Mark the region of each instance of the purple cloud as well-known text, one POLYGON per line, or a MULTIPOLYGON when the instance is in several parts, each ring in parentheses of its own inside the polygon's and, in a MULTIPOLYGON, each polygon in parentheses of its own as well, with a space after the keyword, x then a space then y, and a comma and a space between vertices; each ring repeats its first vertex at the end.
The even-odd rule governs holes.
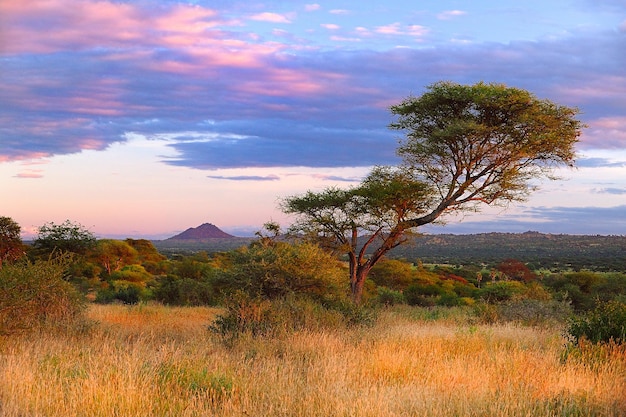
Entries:
MULTIPOLYGON (((442 79, 471 84, 478 81, 501 82, 530 90, 538 96, 581 109, 588 127, 582 139, 581 148, 626 148, 626 77, 622 74, 626 64, 626 36, 618 30, 572 32, 566 37, 525 42, 421 45, 418 49, 404 48, 373 51, 366 42, 357 50, 352 41, 333 50, 313 46, 309 40, 293 35, 290 45, 258 36, 239 20, 206 6, 173 5, 156 8, 139 3, 85 2, 70 10, 59 0, 48 2, 5 2, 0 5, 0 20, 5 41, 0 47, 0 162, 75 153, 85 149, 104 150, 113 143, 125 141, 128 132, 148 135, 172 134, 171 145, 179 155, 164 163, 201 169, 290 166, 335 167, 394 163, 398 136, 385 127, 392 121, 387 108, 409 95, 419 95, 425 86, 442 79), (206 140, 187 140, 181 131, 205 135, 206 140)), ((425 37, 428 27, 403 23, 371 26, 365 31, 373 37, 377 26, 388 36, 425 37)), ((249 14, 277 21, 286 18, 296 23, 298 16, 278 11, 271 15, 259 10, 249 14)), ((604 7, 619 7, 620 2, 604 0, 604 7)))
POLYGON ((280 180, 280 177, 276 175, 262 176, 249 176, 242 175, 238 176, 207 176, 208 178, 217 179, 221 179, 237 181, 275 181, 280 180))

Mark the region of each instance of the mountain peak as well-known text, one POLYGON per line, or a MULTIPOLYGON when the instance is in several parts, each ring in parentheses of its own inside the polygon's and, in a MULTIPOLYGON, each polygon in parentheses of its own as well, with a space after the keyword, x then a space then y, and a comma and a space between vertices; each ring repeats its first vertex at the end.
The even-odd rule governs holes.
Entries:
POLYGON ((220 238, 233 238, 234 236, 222 231, 216 226, 210 223, 206 223, 194 228, 190 228, 179 234, 169 238, 168 240, 198 240, 220 238))

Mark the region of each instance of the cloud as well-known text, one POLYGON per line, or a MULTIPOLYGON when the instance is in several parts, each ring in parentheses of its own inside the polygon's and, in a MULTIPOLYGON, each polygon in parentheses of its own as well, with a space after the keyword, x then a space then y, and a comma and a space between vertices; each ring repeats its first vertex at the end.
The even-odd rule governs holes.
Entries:
MULTIPOLYGON (((422 40, 430 33, 426 27, 398 22, 374 30, 360 25, 350 34, 336 33, 331 49, 315 48, 310 39, 291 38, 288 45, 251 32, 241 21, 204 6, 164 4, 158 8, 132 2, 79 2, 69 9, 62 0, 35 0, 27 2, 0 2, 0 24, 3 28, 2 73, 0 80, 0 161, 28 160, 78 152, 85 149, 104 150, 113 143, 126 141, 129 131, 148 136, 169 134, 177 157, 164 159, 164 163, 200 169, 236 168, 250 166, 291 166, 336 167, 393 163, 400 133, 386 129, 392 118, 387 108, 409 95, 419 95, 427 84, 446 79, 462 83, 499 82, 530 90, 539 97, 582 109, 582 119, 588 124, 579 146, 585 149, 626 149, 625 107, 626 81, 623 70, 626 66, 626 38, 619 31, 572 32, 567 37, 529 42, 453 44, 422 44, 417 48, 377 50, 371 46, 382 39, 393 43, 406 36, 422 40), (185 139, 183 132, 199 132, 196 142, 185 139)), ((624 166, 624 162, 595 159, 581 159, 579 166, 624 166)), ((274 14, 267 19, 289 20, 292 15, 274 14)))
POLYGON ((43 170, 37 170, 31 169, 33 170, 27 170, 19 173, 15 175, 16 178, 20 178, 33 179, 43 178, 43 170))
POLYGON ((305 7, 305 11, 310 12, 320 10, 321 6, 318 4, 307 4, 303 7, 305 7))
POLYGON ((494 219, 479 221, 472 221, 470 217, 463 221, 451 221, 443 226, 434 225, 423 228, 430 233, 458 233, 465 234, 491 232, 504 232, 519 233, 531 230, 546 233, 563 234, 626 235, 626 205, 610 207, 539 207, 526 209, 521 217, 517 214, 503 214, 494 219))
POLYGON ((276 13, 264 12, 250 16, 251 20, 267 22, 276 23, 283 23, 287 24, 292 22, 287 16, 276 13))
POLYGON ((418 25, 404 25, 398 22, 383 26, 378 26, 374 31, 379 34, 390 35, 407 35, 417 37, 421 37, 425 35, 429 32, 428 28, 418 25))
POLYGON ((340 29, 340 26, 336 24, 320 24, 320 26, 326 29, 331 30, 336 30, 340 29))
POLYGON ((185 166, 201 169, 217 169, 251 167, 325 167, 350 166, 359 167, 398 162, 395 152, 393 136, 384 131, 363 131, 355 137, 349 136, 344 129, 322 129, 308 124, 292 123, 274 123, 260 124, 246 126, 219 125, 214 128, 223 129, 223 134, 215 133, 207 134, 208 138, 189 141, 180 138, 170 142, 169 146, 175 150, 178 156, 164 160, 168 165, 185 166), (228 129, 248 133, 249 136, 237 137, 227 134, 228 129))
POLYGON ((595 157, 590 158, 582 158, 577 161, 576 166, 583 168, 619 168, 626 167, 626 161, 615 161, 607 158, 595 157))
POLYGON ((449 10, 438 14, 437 17, 440 20, 449 20, 453 18, 467 14, 467 12, 459 10, 449 10))
MULTIPOLYGON (((590 128, 586 131, 581 144, 585 148, 621 149, 626 147, 626 117, 622 116, 614 117, 602 117, 587 121, 590 128)), ((623 95, 626 97, 626 90, 623 95)))
POLYGON ((349 10, 343 9, 333 9, 329 11, 330 14, 339 15, 347 15, 351 13, 349 10))
POLYGON ((331 181, 335 182, 336 181, 341 182, 358 183, 362 181, 362 178, 358 177, 347 177, 332 175, 322 175, 316 174, 318 175, 314 175, 315 178, 327 181, 331 181))
POLYGON ((602 194, 621 195, 625 195, 626 193, 626 188, 615 188, 607 187, 609 188, 605 188, 593 190, 595 193, 602 194))
POLYGON ((262 176, 249 176, 242 175, 238 176, 207 176, 208 178, 217 179, 231 180, 236 181, 273 181, 280 180, 280 177, 276 175, 262 176))

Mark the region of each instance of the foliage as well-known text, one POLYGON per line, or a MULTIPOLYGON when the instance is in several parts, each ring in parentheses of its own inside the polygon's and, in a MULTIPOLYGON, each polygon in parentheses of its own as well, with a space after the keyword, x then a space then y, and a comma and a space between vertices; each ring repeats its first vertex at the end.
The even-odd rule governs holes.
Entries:
POLYGON ((480 290, 480 296, 488 303, 496 303, 508 301, 515 298, 520 298, 528 290, 522 283, 515 281, 497 281, 495 282, 486 283, 480 290))
POLYGON ((166 275, 168 276, 156 278, 157 284, 154 290, 154 299, 168 305, 183 305, 188 306, 211 305, 216 304, 216 296, 212 279, 196 279, 181 277, 174 275, 166 275))
POLYGON ((499 263, 496 269, 503 273, 510 279, 527 282, 534 280, 537 278, 535 273, 530 270, 527 265, 522 262, 515 259, 506 259, 499 263))
POLYGON ((378 293, 377 298, 377 303, 382 305, 389 306, 400 304, 402 304, 406 302, 404 294, 400 291, 391 289, 380 285, 377 289, 378 293))
POLYGON ((573 308, 577 311, 586 311, 593 310, 599 303, 614 300, 626 302, 626 274, 622 273, 602 273, 587 271, 577 271, 579 272, 561 273, 557 273, 549 275, 542 280, 543 285, 554 292, 556 297, 564 299, 570 300, 573 308))
POLYGON ((215 265, 215 261, 209 258, 206 253, 202 253, 192 256, 187 256, 181 259, 171 262, 169 267, 170 273, 165 276, 157 277, 154 292, 155 299, 169 305, 214 305, 217 301, 217 291, 215 287, 215 283, 216 277, 220 271, 215 265))
POLYGON ((230 266, 222 271, 216 278, 216 286, 224 293, 240 290, 244 291, 252 296, 260 296, 267 299, 279 298, 291 294, 297 294, 306 295, 319 300, 335 300, 343 297, 345 293, 342 283, 343 268, 337 259, 322 250, 316 245, 308 243, 299 243, 291 244, 286 242, 266 241, 258 241, 248 246, 229 253, 230 266))
POLYGON ((25 248, 22 242, 20 232, 21 234, 21 228, 11 217, 0 217, 0 270, 4 263, 9 263, 17 260, 25 255, 25 248))
POLYGON ((600 303, 595 309, 581 316, 572 318, 568 325, 567 334, 572 343, 577 344, 584 338, 592 343, 606 343, 611 342, 619 344, 626 343, 626 303, 615 301, 600 303))
POLYGON ((166 272, 166 257, 160 253, 151 241, 144 239, 133 239, 129 238, 123 241, 133 248, 137 253, 137 260, 147 271, 153 274, 160 274, 166 272))
POLYGON ((542 300, 530 298, 519 298, 496 304, 491 304, 483 302, 474 305, 474 311, 476 315, 481 321, 486 323, 509 322, 516 322, 525 325, 548 325, 556 323, 563 323, 567 318, 571 316, 571 309, 569 303, 563 301, 551 300, 542 300))
POLYGON ((0 333, 10 333, 42 326, 59 325, 71 322, 79 317, 84 307, 83 299, 71 284, 64 280, 64 275, 71 260, 69 255, 65 254, 47 260, 25 261, 4 266, 0 271, 0 333))
POLYGON ((393 290, 401 291, 406 289, 410 284, 416 280, 416 272, 411 264, 402 260, 390 259, 386 259, 381 261, 373 267, 368 277, 377 285, 386 287, 393 290))
POLYGON ((318 193, 310 192, 285 199, 282 205, 283 212, 300 216, 291 229, 310 238, 327 243, 346 254, 350 267, 350 282, 353 301, 361 303, 364 284, 370 271, 388 252, 404 243, 413 229, 435 222, 448 213, 469 210, 477 210, 480 204, 504 204, 522 200, 532 191, 531 180, 542 177, 552 178, 554 168, 573 165, 575 156, 574 147, 583 126, 575 117, 579 110, 558 105, 546 100, 539 100, 526 91, 497 84, 480 83, 470 86, 441 82, 429 86, 427 92, 418 98, 411 97, 390 109, 399 119, 389 127, 406 132, 406 139, 397 150, 403 162, 399 167, 377 167, 368 175, 360 186, 345 190, 330 188, 318 193), (366 235, 360 243, 357 237, 366 235))
POLYGON ((38 235, 33 244, 40 254, 49 255, 55 251, 70 252, 78 254, 84 254, 96 244, 96 238, 90 231, 80 224, 67 220, 60 224, 56 224, 52 222, 42 225, 38 230, 38 235))
POLYGON ((498 84, 479 83, 469 87, 450 82, 440 82, 429 86, 427 92, 418 98, 411 97, 390 109, 399 118, 390 127, 406 132, 407 138, 398 151, 401 157, 427 181, 438 189, 441 197, 435 210, 460 209, 464 206, 480 202, 493 203, 523 200, 532 188, 528 183, 532 179, 545 176, 551 179, 551 169, 563 165, 572 165, 575 157, 574 147, 584 126, 574 117, 579 113, 577 109, 558 105, 546 100, 539 100, 527 91, 498 84))
POLYGON ((96 242, 95 247, 91 250, 90 259, 94 260, 103 267, 107 274, 111 275, 113 272, 118 271, 123 267, 134 263, 138 261, 138 251, 126 242, 118 240, 108 239, 101 239, 96 242))
POLYGON ((357 326, 373 326, 379 316, 377 310, 370 307, 355 304, 346 300, 332 303, 322 303, 306 295, 291 294, 280 298, 268 299, 258 296, 253 296, 243 291, 235 291, 225 298, 224 305, 226 310, 223 314, 219 314, 209 327, 210 331, 220 337, 221 341, 230 344, 243 337, 281 337, 300 330, 315 331, 322 329, 333 329, 357 326))

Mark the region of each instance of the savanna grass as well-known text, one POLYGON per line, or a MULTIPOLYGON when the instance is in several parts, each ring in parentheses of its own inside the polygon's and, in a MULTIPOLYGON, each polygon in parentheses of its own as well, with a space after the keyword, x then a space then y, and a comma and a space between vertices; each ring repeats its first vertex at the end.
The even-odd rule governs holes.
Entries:
POLYGON ((26 334, 0 339, 0 413, 3 417, 36 416, 392 416, 621 416, 626 412, 626 356, 623 349, 608 350, 589 367, 584 354, 574 360, 563 357, 564 340, 558 329, 477 324, 462 318, 460 309, 446 317, 431 317, 422 310, 400 309, 384 310, 373 327, 301 329, 274 337, 243 337, 227 348, 206 329, 219 310, 208 308, 172 308, 149 306, 91 306, 87 312, 94 325, 75 332, 26 334))

